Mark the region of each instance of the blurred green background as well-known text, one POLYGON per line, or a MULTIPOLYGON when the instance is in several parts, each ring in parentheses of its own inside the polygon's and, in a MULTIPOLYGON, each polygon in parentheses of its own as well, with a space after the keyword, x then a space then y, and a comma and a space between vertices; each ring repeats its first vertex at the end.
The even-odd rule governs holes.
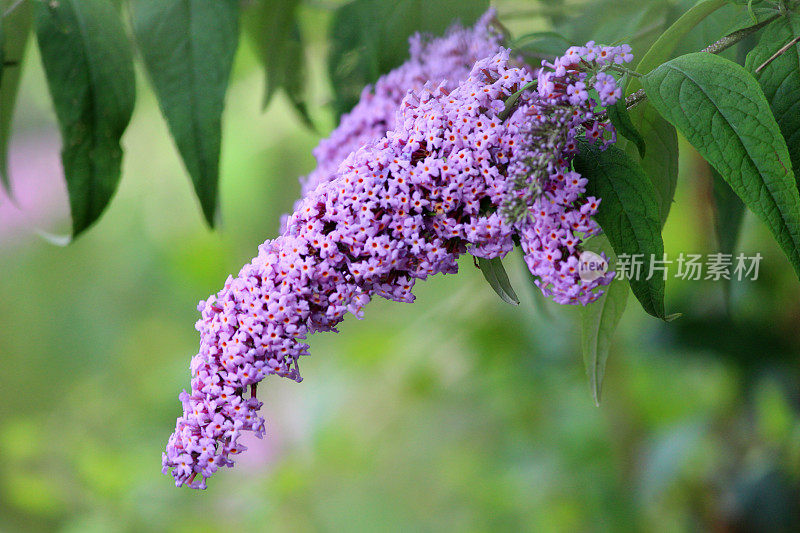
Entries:
MULTIPOLYGON (((445 530, 468 531, 795 531, 798 527, 800 457, 800 285, 766 230, 749 216, 739 250, 764 255, 759 280, 732 284, 730 306, 726 308, 722 283, 668 280, 668 312, 683 312, 683 318, 666 325, 646 316, 632 298, 610 355, 601 407, 593 405, 581 361, 576 309, 547 304, 532 288, 519 256, 505 262, 523 303, 517 309, 500 302, 466 256, 458 276, 441 276, 418 285, 415 305, 373 301, 362 322, 349 317, 338 334, 313 337, 312 357, 302 360, 303 384, 273 378, 259 388, 269 429, 265 441, 250 438, 236 469, 217 472, 205 492, 178 489, 160 471, 160 455, 180 410, 177 393, 189 384, 188 364, 197 347, 195 306, 256 253, 257 244, 277 234, 279 216, 290 209, 299 189, 296 178, 313 168, 312 150, 320 135, 304 128, 282 96, 261 114, 262 75, 252 50, 242 41, 225 114, 221 193, 223 222, 219 231, 207 231, 156 103, 140 72, 138 107, 123 143, 126 153, 121 188, 100 224, 67 248, 51 245, 38 232, 63 233, 68 227, 68 207, 58 159, 59 141, 36 48, 30 47, 12 143, 12 178, 21 209, 0 197, 0 531, 311 531, 445 530)), ((669 255, 715 252, 710 206, 711 184, 704 166, 684 147, 677 201, 664 233, 669 255)), ((324 39, 311 42, 314 116, 322 132, 333 126, 323 74, 324 39)), ((307 35, 326 23, 316 10, 307 14, 307 35)))

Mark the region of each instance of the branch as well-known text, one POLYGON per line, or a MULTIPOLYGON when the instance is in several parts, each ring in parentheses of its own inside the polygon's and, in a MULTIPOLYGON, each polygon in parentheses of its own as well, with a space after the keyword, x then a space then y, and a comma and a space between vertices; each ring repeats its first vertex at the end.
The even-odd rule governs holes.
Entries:
POLYGON ((759 30, 765 26, 778 19, 782 15, 775 15, 757 24, 741 29, 723 37, 714 43, 700 51, 717 54, 729 48, 749 35, 759 30))
POLYGON ((758 74, 772 62, 787 51, 794 45, 800 42, 800 35, 789 42, 780 49, 774 53, 774 54, 758 67, 756 68, 755 73, 758 74))

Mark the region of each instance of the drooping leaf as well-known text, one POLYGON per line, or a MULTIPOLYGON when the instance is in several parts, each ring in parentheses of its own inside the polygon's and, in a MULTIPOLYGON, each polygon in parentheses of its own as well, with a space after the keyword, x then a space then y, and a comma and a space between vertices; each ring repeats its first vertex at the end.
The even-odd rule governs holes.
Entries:
MULTIPOLYGON (((0 184, 10 193, 10 178, 8 174, 7 151, 16 98, 22 69, 22 62, 29 38, 33 17, 33 11, 31 2, 26 2, 15 7, 13 11, 3 18, 0 22, 2 29, 2 37, 0 43, 2 50, 3 61, 8 63, 3 70, 0 80, 0 184)), ((13 4, 15 0, 0 0, 0 12, 5 13, 13 4)))
POLYGON ((757 45, 747 56, 745 68, 755 75, 763 91, 786 142, 796 178, 800 183, 800 43, 790 47, 779 56, 765 66, 759 73, 754 72, 764 63, 793 39, 800 35, 800 15, 790 15, 783 18, 769 25, 769 31, 765 31, 757 45))
POLYGON ((293 106, 307 127, 314 129, 314 124, 309 113, 306 98, 307 72, 301 33, 298 23, 293 25, 289 45, 289 50, 288 55, 290 59, 290 66, 287 70, 283 84, 285 92, 293 106))
POLYGON ((511 285, 501 260, 499 257, 488 259, 478 257, 477 260, 478 265, 486 280, 492 288, 502 300, 512 305, 519 305, 519 300, 511 285))
POLYGON ((267 106, 276 91, 283 89, 306 124, 311 124, 304 96, 304 88, 306 67, 300 30, 296 19, 299 0, 256 0, 244 13, 243 24, 265 68, 265 87, 263 106, 267 106))
POLYGON ((221 123, 225 97, 238 40, 239 1, 235 0, 131 0, 133 30, 148 73, 173 137, 190 176, 207 222, 213 227, 218 200, 219 162, 221 150, 221 123))
POLYGON ((633 142, 637 149, 640 157, 644 158, 646 154, 646 143, 641 134, 633 123, 629 114, 624 98, 620 98, 614 105, 607 108, 607 114, 618 133, 632 142, 633 142))
POLYGON ((713 182, 713 192, 715 207, 715 229, 717 236, 719 252, 732 255, 736 248, 745 212, 745 205, 717 170, 712 167, 711 171, 713 182))
POLYGON ((350 109, 357 101, 364 86, 377 80, 380 75, 396 67, 408 58, 408 38, 416 32, 440 35, 452 24, 458 22, 465 26, 473 24, 489 7, 489 0, 355 0, 339 7, 335 13, 330 32, 331 47, 329 57, 329 72, 335 93, 335 110, 340 114, 350 109))
MULTIPOLYGON (((360 7, 372 5, 366 0, 343 4, 335 13, 330 32, 331 45, 328 58, 328 73, 335 93, 333 107, 336 114, 340 115, 350 110, 357 102, 364 86, 377 80, 381 73, 378 39, 380 23, 360 7)), ((372 6, 373 11, 377 11, 377 7, 372 6)))
POLYGON ((265 91, 263 105, 266 107, 274 93, 284 86, 284 81, 290 67, 294 66, 289 49, 299 0, 257 0, 244 14, 244 26, 265 66, 266 74, 265 91))
POLYGON ((628 112, 634 126, 640 133, 645 143, 649 148, 642 158, 635 143, 627 143, 625 149, 629 156, 635 160, 639 160, 641 166, 656 191, 660 216, 661 226, 665 224, 671 208, 677 184, 678 172, 678 143, 676 129, 662 117, 646 100, 628 112))
MULTIPOLYGON (((617 143, 623 147, 633 159, 640 162, 643 169, 656 189, 662 226, 665 222, 673 200, 678 174, 678 148, 676 130, 658 114, 648 103, 644 102, 628 111, 632 126, 640 135, 643 143, 635 141, 636 135, 631 133, 634 140, 621 139, 617 143), (642 145, 649 148, 642 154, 642 145)), ((655 2, 633 9, 630 2, 618 2, 611 0, 593 4, 582 17, 589 28, 599 25, 592 35, 595 39, 612 41, 619 37, 618 28, 619 20, 625 20, 626 28, 635 21, 628 31, 636 32, 636 37, 631 44, 637 50, 651 50, 650 54, 656 61, 654 41, 657 33, 643 31, 651 28, 660 32, 661 23, 668 23, 673 17, 670 4, 655 2), (611 21, 606 26, 601 22, 606 17, 611 17, 611 21), (621 16, 632 9, 636 14, 632 16, 621 16)), ((683 26, 675 22, 658 40, 664 45, 658 49, 666 60, 679 38, 677 29, 683 26)), ((634 77, 628 85, 627 94, 641 86, 634 77)), ((685 32, 692 26, 685 26, 685 32)), ((612 116, 614 112, 610 110, 608 115, 612 116)), ((586 36, 580 36, 584 41, 586 36)))
POLYGON ((542 293, 540 288, 536 284, 536 277, 532 275, 525 265, 525 275, 528 282, 529 292, 531 296, 531 302, 534 310, 538 316, 549 321, 553 321, 553 314, 550 308, 551 304, 556 305, 547 297, 542 293))
MULTIPOLYGON (((733 254, 736 248, 745 212, 745 205, 715 168, 711 167, 711 173, 713 182, 714 214, 715 232, 717 237, 718 251, 724 254, 733 254)), ((730 303, 730 288, 731 280, 723 280, 726 305, 730 303)))
POLYGON ((602 199, 596 218, 618 257, 624 254, 630 257, 638 257, 642 265, 642 275, 629 280, 632 291, 647 313, 659 318, 665 318, 664 303, 664 278, 657 274, 648 279, 653 259, 659 261, 663 259, 664 248, 660 230, 660 214, 655 190, 636 161, 614 145, 602 150, 595 144, 579 142, 579 152, 573 162, 575 169, 588 180, 586 195, 602 199))
MULTIPOLYGON (((612 339, 626 306, 629 289, 628 284, 625 280, 614 279, 608 286, 603 288, 604 293, 596 301, 581 308, 581 342, 583 357, 593 401, 599 406, 606 364, 612 339)), ((611 246, 606 236, 598 236, 586 243, 585 248, 596 253, 604 252, 609 258, 609 264, 613 265, 616 260, 611 246)))
POLYGON ((131 48, 124 27, 114 6, 106 0, 62 0, 58 2, 36 2, 36 34, 44 68, 59 124, 63 143, 62 158, 71 208, 73 236, 77 236, 99 218, 116 190, 120 178, 122 157, 120 140, 130 120, 135 102, 135 81, 131 48))
POLYGON ((706 160, 714 166, 742 200, 770 229, 796 270, 800 275, 800 200, 786 144, 758 83, 743 67, 713 54, 694 53, 679 57, 657 68, 643 78, 645 90, 654 107, 681 132, 706 160))

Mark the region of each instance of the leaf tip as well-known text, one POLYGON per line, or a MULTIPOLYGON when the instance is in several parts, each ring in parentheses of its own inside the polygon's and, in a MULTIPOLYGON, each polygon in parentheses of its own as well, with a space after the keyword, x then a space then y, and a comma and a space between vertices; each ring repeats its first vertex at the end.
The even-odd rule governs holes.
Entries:
POLYGON ((67 234, 63 235, 54 234, 40 229, 36 229, 35 232, 38 236, 47 242, 53 245, 60 247, 65 247, 69 245, 74 239, 77 234, 71 235, 67 234))

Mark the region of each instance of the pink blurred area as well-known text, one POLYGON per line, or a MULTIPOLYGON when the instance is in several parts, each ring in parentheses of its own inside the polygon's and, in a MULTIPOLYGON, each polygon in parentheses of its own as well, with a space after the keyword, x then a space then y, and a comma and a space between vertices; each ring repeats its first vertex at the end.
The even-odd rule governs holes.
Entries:
POLYGON ((37 232, 64 233, 69 219, 69 210, 60 158, 60 140, 56 131, 45 131, 16 137, 10 142, 9 153, 9 172, 13 201, 6 191, 0 191, 0 247, 27 242, 37 238, 37 232))

